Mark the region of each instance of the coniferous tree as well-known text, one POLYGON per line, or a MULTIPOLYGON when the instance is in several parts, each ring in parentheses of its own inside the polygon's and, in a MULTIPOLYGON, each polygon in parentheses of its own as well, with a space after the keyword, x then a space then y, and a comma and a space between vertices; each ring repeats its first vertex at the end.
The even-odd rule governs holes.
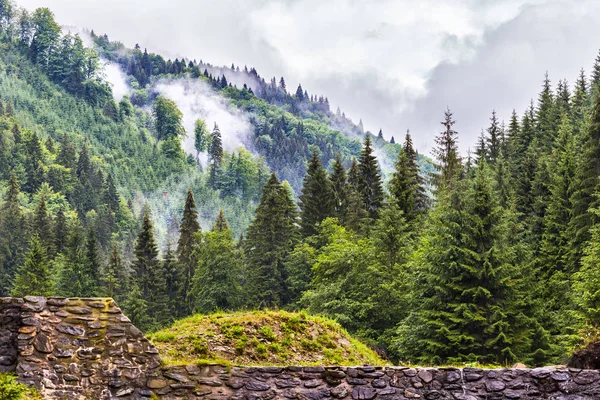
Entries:
POLYGON ((446 128, 435 139, 436 146, 433 150, 433 154, 435 159, 435 165, 437 172, 432 178, 432 182, 439 190, 449 185, 459 173, 461 166, 461 161, 458 149, 457 137, 457 133, 453 128, 454 122, 451 111, 447 109, 444 115, 444 121, 440 123, 446 128))
POLYGON ((239 251, 236 247, 230 230, 221 210, 212 230, 205 234, 203 244, 199 249, 202 254, 198 257, 200 261, 194 277, 193 289, 195 294, 195 312, 208 313, 218 310, 233 310, 241 304, 242 289, 240 280, 241 262, 239 251))
POLYGON ((576 82, 572 99, 571 112, 570 116, 573 128, 573 134, 577 139, 579 141, 585 130, 585 117, 588 113, 589 101, 589 90, 587 85, 587 81, 584 70, 582 69, 576 82))
POLYGON ((35 211, 33 222, 33 230, 34 234, 37 234, 41 245, 45 250, 47 255, 50 255, 54 254, 52 223, 47 207, 45 194, 42 193, 38 204, 35 211))
POLYGON ((51 276, 45 250, 40 244, 37 234, 34 234, 31 239, 29 247, 29 252, 23 265, 19 267, 16 273, 12 290, 11 295, 16 297, 33 296, 49 296, 53 294, 53 289, 51 276))
POLYGON ((124 304, 128 293, 128 277, 126 273, 116 243, 112 249, 103 278, 104 287, 102 291, 105 295, 114 299, 119 304, 124 304))
POLYGON ((412 144, 412 139, 409 133, 407 133, 404 145, 399 154, 395 166, 395 170, 389 183, 389 192, 392 199, 396 205, 403 213, 404 217, 408 222, 412 222, 425 211, 427 204, 427 199, 424 186, 424 181, 420 174, 417 159, 417 155, 412 144))
POLYGON ((582 255, 583 246, 590 238, 589 230, 597 221, 597 215, 589 212, 589 210, 598 208, 599 203, 595 195, 600 189, 598 177, 600 176, 600 92, 597 93, 591 118, 591 122, 582 139, 583 146, 577 167, 574 189, 571 201, 573 205, 572 210, 573 214, 569 229, 571 240, 571 265, 578 266, 582 255))
POLYGON ((334 215, 343 226, 346 222, 348 209, 348 178, 345 167, 342 163, 340 154, 338 153, 335 159, 330 177, 329 177, 331 184, 333 199, 333 217, 334 215))
POLYGON ((133 265, 133 276, 148 307, 148 315, 151 321, 145 328, 159 327, 168 322, 170 318, 164 273, 162 266, 158 259, 158 251, 154 236, 153 226, 150 217, 150 212, 147 207, 144 211, 142 227, 138 234, 135 246, 135 259, 133 265))
POLYGON ((99 295, 100 278, 101 274, 101 269, 98 246, 95 234, 91 229, 88 233, 85 243, 85 258, 83 266, 83 276, 84 274, 86 284, 82 291, 84 297, 94 297, 99 295))
POLYGON ((514 253, 511 249, 504 212, 499 205, 487 164, 483 162, 477 166, 472 182, 457 181, 452 189, 441 194, 447 198, 438 202, 422 248, 419 253, 422 257, 422 280, 415 300, 417 309, 401 326, 397 350, 405 357, 436 363, 471 359, 502 363, 511 362, 529 351, 529 343, 522 339, 527 336, 530 322, 524 312, 526 308, 515 283, 519 282, 519 270, 514 264, 514 253))
POLYGON ((546 72, 542 90, 538 99, 538 104, 536 112, 536 120, 535 137, 537 145, 537 150, 545 154, 549 154, 555 139, 558 126, 558 120, 559 116, 554 96, 552 92, 549 78, 546 72))
POLYGON ((569 231, 564 228, 568 226, 571 216, 571 199, 575 174, 575 145, 570 123, 567 116, 563 115, 557 139, 549 165, 550 173, 549 190, 551 195, 544 218, 542 240, 540 246, 540 254, 537 260, 536 274, 543 283, 541 294, 544 304, 546 319, 546 326, 551 326, 553 334, 557 334, 568 325, 574 325, 567 318, 569 309, 573 307, 569 296, 571 283, 570 278, 574 271, 574 266, 569 265, 571 248, 570 243, 569 231), (560 298, 556 298, 556 293, 564 293, 560 298))
POLYGON ((213 231, 221 232, 229 230, 229 225, 224 215, 223 209, 220 209, 219 213, 213 227, 213 231))
POLYGON ((23 264, 27 246, 27 240, 25 219, 20 202, 20 188, 15 173, 11 172, 9 181, 7 194, 0 213, 0 292, 4 295, 8 295, 7 290, 11 286, 14 275, 18 267, 23 264))
POLYGON ((301 231, 304 237, 312 236, 317 233, 317 225, 327 217, 333 216, 334 212, 334 194, 327 173, 323 167, 317 153, 317 149, 314 149, 304 180, 302 191, 299 197, 299 202, 301 221, 301 231))
POLYGON ((501 142, 501 131, 499 122, 496 115, 496 111, 494 109, 490 118, 490 127, 487 128, 487 136, 486 140, 487 157, 490 165, 494 165, 499 157, 500 156, 502 143, 501 142))
POLYGON ((357 188, 362 198, 364 206, 371 219, 377 219, 378 212, 383 204, 383 191, 382 180, 377 160, 373 153, 370 137, 367 134, 358 162, 358 167, 359 175, 357 188))
POLYGON ((218 125, 215 123, 213 131, 211 137, 211 142, 209 152, 209 182, 211 186, 216 189, 219 185, 219 180, 223 159, 223 151, 221 135, 218 125))
POLYGON ((180 301, 179 296, 181 292, 181 275, 175 252, 168 241, 166 247, 164 254, 164 257, 162 261, 163 266, 162 266, 165 276, 165 288, 168 301, 169 310, 171 315, 177 315, 181 307, 179 304, 180 301))
POLYGON ((54 242, 54 248, 57 253, 64 253, 67 243, 68 233, 69 231, 65 214, 61 206, 57 212, 54 224, 53 234, 54 242))
POLYGON ((191 313, 193 308, 193 301, 191 298, 191 289, 192 281, 198 261, 194 255, 195 249, 198 245, 198 234, 201 230, 198 220, 198 214, 193 194, 190 188, 188 192, 179 231, 179 238, 177 248, 177 258, 180 270, 180 295, 184 300, 179 311, 180 315, 186 315, 191 313))
POLYGON ((284 305, 288 299, 284 262, 298 241, 299 237, 296 206, 289 189, 272 174, 264 188, 259 205, 256 210, 255 218, 249 227, 244 245, 247 265, 247 282, 246 286, 249 298, 249 304, 256 307, 271 307, 284 305))
POLYGON ((24 186, 24 190, 30 193, 36 192, 40 187, 44 180, 43 161, 44 163, 41 143, 36 133, 33 133, 26 143, 27 158, 26 169, 27 180, 24 186))

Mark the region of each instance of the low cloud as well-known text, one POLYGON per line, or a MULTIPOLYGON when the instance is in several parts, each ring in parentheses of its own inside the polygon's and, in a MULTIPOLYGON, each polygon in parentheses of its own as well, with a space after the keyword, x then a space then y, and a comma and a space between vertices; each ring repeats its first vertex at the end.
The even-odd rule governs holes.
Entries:
POLYGON ((224 150, 233 151, 241 145, 246 145, 253 129, 246 114, 242 111, 230 105, 223 96, 212 89, 210 85, 200 80, 179 79, 173 80, 164 79, 157 82, 153 89, 157 92, 174 101, 183 114, 183 123, 187 133, 187 137, 183 144, 185 151, 191 154, 195 154, 194 143, 194 126, 197 119, 205 120, 208 129, 212 131, 215 123, 218 125, 222 136, 224 150))

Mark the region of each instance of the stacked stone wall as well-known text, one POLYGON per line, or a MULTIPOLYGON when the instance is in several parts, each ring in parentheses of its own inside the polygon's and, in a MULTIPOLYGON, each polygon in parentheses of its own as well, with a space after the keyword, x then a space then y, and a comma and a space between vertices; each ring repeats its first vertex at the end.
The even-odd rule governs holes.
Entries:
POLYGON ((22 298, 0 298, 0 372, 16 372, 20 381, 37 387, 46 399, 86 400, 107 399, 147 399, 152 397, 161 399, 252 400, 293 399, 326 400, 391 400, 420 399, 433 400, 452 399, 457 400, 544 399, 569 400, 600 399, 600 371, 559 368, 507 369, 486 370, 470 368, 355 367, 227 367, 215 365, 191 365, 169 366, 161 365, 157 350, 130 321, 111 299, 95 299, 26 297, 22 298))

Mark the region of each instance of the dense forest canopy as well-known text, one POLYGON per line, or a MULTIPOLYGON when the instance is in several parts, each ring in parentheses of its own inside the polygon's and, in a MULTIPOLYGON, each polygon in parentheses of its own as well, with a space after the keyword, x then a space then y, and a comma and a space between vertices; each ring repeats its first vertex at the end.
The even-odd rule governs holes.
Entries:
POLYGON ((386 143, 381 130, 376 136, 351 122, 340 110, 331 113, 327 97, 311 94, 300 86, 290 92, 283 78, 265 81, 254 68, 219 67, 189 59, 168 60, 139 48, 130 49, 91 31, 94 47, 85 47, 80 36, 63 33, 49 9, 42 8, 30 13, 7 0, 0 0, 0 295, 113 296, 136 325, 149 332, 193 313, 260 308, 303 309, 337 319, 344 327, 385 352, 393 361, 434 363, 477 362, 504 364, 520 361, 532 365, 563 361, 569 350, 595 334, 600 315, 599 225, 600 129, 600 55, 589 76, 581 69, 573 87, 561 79, 554 86, 546 73, 539 94, 527 109, 504 118, 493 111, 474 151, 462 158, 452 110, 438 110, 441 122, 430 162, 416 152, 410 133, 386 143), (226 149, 230 133, 224 125, 199 119, 186 131, 182 109, 156 85, 182 81, 200 82, 227 102, 227 108, 248 114, 252 131, 234 151, 226 149), (102 59, 119 65, 131 89, 129 95, 117 100, 101 72, 102 59), (190 138, 193 152, 181 145, 190 138))

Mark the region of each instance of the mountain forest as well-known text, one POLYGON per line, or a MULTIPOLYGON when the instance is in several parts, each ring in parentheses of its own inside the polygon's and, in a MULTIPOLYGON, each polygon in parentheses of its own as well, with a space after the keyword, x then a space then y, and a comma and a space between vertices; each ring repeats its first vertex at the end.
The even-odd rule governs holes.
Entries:
POLYGON ((572 86, 564 78, 554 82, 541 71, 541 90, 526 108, 501 117, 493 111, 475 149, 460 151, 452 108, 435 110, 441 123, 431 155, 418 154, 409 131, 389 141, 353 122, 341 110, 331 111, 327 96, 287 87, 284 78, 263 79, 253 67, 220 67, 187 58, 171 60, 137 46, 132 49, 91 30, 74 34, 63 30, 47 7, 28 12, 9 0, 0 0, 0 296, 113 297, 136 326, 149 334, 191 314, 256 309, 303 310, 332 318, 395 363, 442 364, 468 362, 505 366, 517 362, 536 365, 561 362, 586 339, 599 337, 600 301, 600 55, 588 72, 581 70, 572 86), (231 116, 244 118, 250 130, 233 138, 228 123, 195 118, 191 129, 178 102, 160 87, 195 87, 216 97, 231 116), (106 64, 117 66, 129 88, 128 94, 117 99, 103 69, 106 64))

